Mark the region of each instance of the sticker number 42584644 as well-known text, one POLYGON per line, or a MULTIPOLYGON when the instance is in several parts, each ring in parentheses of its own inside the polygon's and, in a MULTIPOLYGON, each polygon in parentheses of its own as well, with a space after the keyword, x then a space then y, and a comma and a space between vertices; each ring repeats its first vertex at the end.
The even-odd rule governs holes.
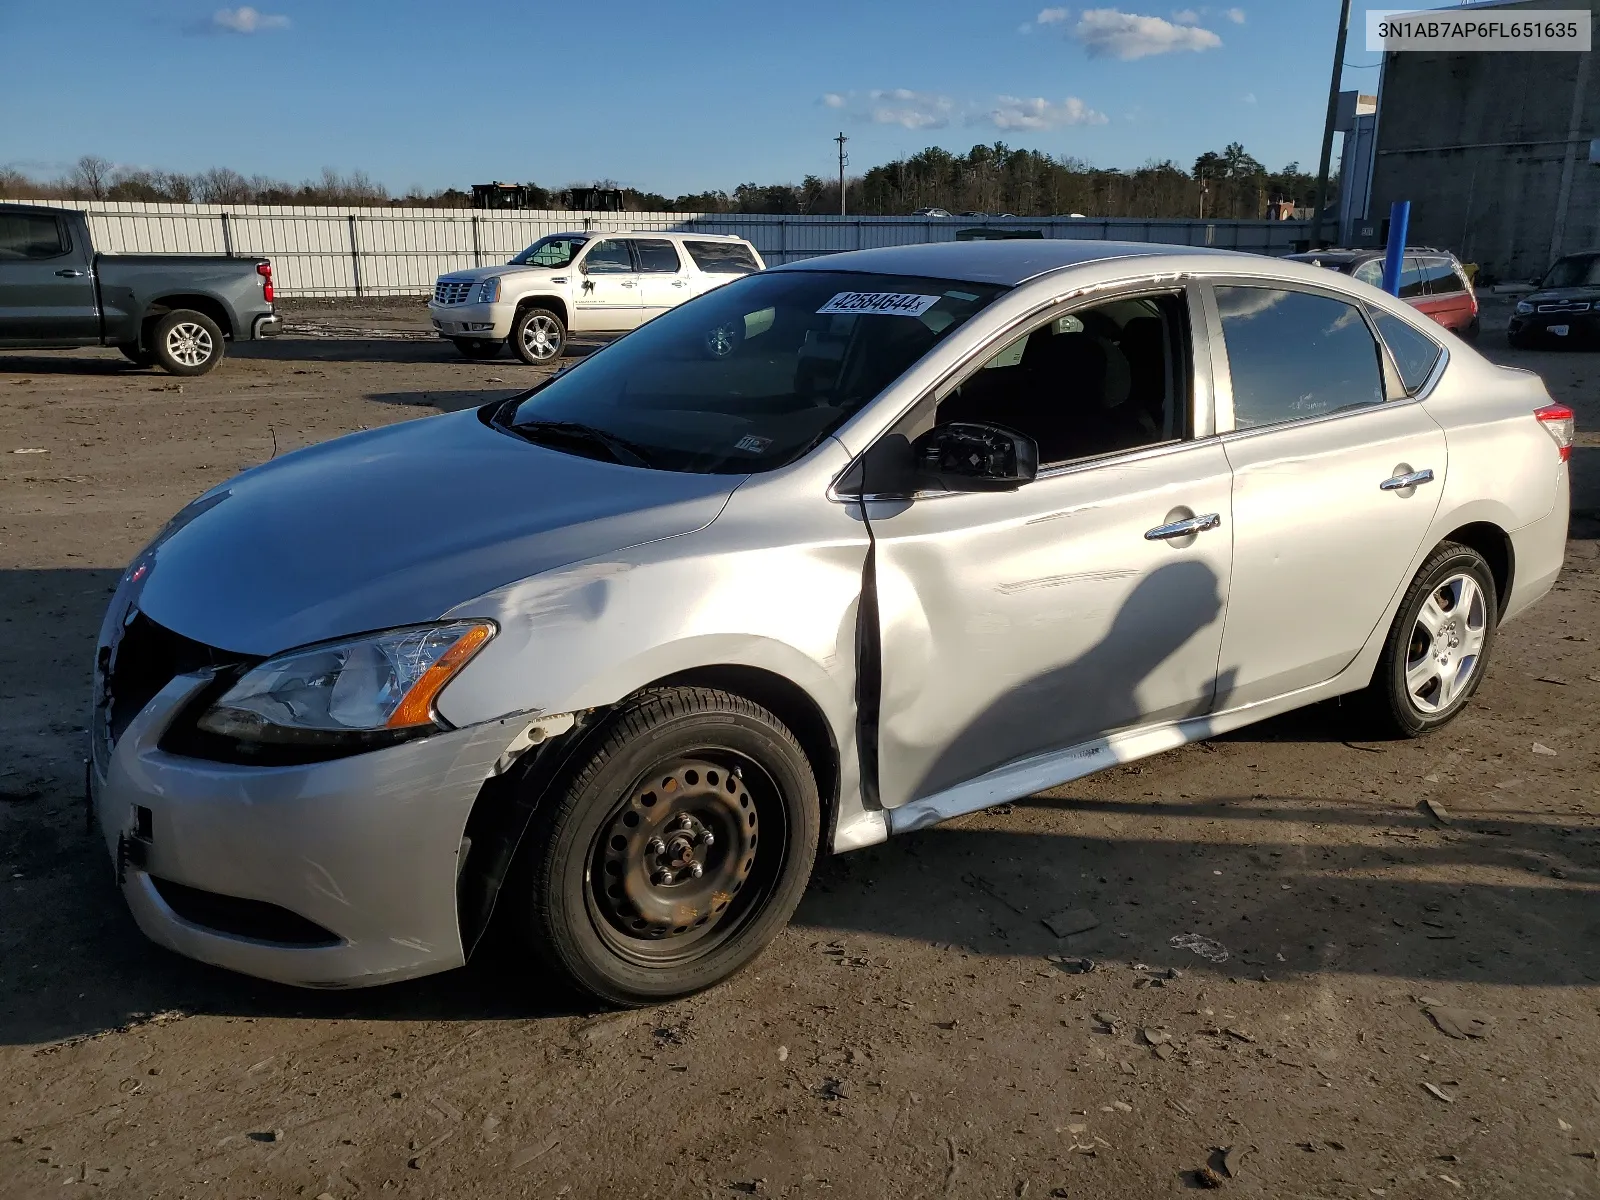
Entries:
POLYGON ((912 317, 920 316, 939 302, 941 296, 916 294, 843 292, 837 294, 822 307, 817 310, 818 314, 867 314, 900 315, 912 317))

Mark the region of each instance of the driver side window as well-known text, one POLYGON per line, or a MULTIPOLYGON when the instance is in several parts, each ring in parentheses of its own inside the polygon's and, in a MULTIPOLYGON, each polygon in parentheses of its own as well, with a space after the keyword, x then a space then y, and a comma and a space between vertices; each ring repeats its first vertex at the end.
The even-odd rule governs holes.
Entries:
POLYGON ((1009 342, 938 404, 933 424, 971 422, 1001 426, 1032 437, 1038 444, 1040 468, 1179 440, 1188 434, 1189 390, 1187 308, 1182 291, 1110 301, 1048 320, 1009 342))

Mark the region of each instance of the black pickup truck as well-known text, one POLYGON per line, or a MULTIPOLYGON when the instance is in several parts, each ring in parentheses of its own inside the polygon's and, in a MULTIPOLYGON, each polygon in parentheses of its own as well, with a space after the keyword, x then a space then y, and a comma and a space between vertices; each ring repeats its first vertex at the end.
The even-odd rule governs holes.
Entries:
POLYGON ((105 255, 94 253, 85 216, 74 210, 0 203, 0 350, 114 346, 138 366, 157 365, 176 375, 201 375, 221 361, 226 340, 245 341, 279 333, 283 319, 274 313, 271 266, 267 259, 200 255, 105 255))

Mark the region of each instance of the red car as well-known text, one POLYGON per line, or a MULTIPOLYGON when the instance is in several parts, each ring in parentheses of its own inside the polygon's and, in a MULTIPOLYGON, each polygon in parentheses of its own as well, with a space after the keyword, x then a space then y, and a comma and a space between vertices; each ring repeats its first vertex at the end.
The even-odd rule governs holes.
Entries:
MULTIPOLYGON (((1461 264, 1451 252, 1424 248, 1407 248, 1403 262, 1399 297, 1469 342, 1477 337, 1480 327, 1478 305, 1471 285, 1461 264)), ((1383 250, 1330 249, 1288 256, 1292 260, 1312 263, 1349 275, 1377 287, 1381 287, 1385 254, 1383 250)))

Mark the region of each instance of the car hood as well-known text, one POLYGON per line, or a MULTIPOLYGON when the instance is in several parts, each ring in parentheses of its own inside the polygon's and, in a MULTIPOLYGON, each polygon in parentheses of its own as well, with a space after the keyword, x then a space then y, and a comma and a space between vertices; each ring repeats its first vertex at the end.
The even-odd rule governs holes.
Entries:
POLYGON ((489 278, 498 277, 531 275, 543 277, 551 277, 571 272, 575 268, 569 267, 560 269, 527 265, 500 264, 495 266, 489 266, 456 270, 440 276, 440 280, 448 280, 477 282, 489 278))
POLYGON ((744 476, 677 473, 620 466, 536 446, 487 426, 473 410, 410 421, 330 441, 263 464, 214 489, 179 513, 130 569, 123 595, 159 624, 196 641, 245 655, 266 655, 329 638, 432 620, 487 591, 554 568, 703 527, 713 521, 744 476))
POLYGON ((1521 296, 1520 300, 1533 303, 1600 301, 1600 286, 1578 286, 1579 287, 1543 289, 1521 296))

